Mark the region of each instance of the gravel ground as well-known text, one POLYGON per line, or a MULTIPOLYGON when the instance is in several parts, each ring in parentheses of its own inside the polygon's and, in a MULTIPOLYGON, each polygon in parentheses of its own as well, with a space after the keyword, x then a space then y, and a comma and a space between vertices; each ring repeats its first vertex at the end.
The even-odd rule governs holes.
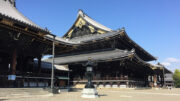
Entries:
POLYGON ((8 97, 10 98, 0 98, 0 101, 180 101, 180 89, 171 89, 173 90, 161 89, 158 90, 154 89, 135 90, 121 89, 98 89, 99 94, 99 98, 92 99, 82 98, 81 97, 81 91, 71 92, 65 92, 51 96, 31 96, 22 97, 22 96, 14 98, 8 97))

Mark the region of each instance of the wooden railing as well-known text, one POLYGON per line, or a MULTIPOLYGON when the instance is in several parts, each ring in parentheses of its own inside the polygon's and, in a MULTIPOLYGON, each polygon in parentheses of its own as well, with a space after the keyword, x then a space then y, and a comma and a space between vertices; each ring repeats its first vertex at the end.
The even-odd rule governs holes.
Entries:
MULTIPOLYGON (((93 80, 130 80, 139 81, 143 81, 145 80, 135 78, 127 77, 104 77, 96 78, 98 77, 93 77, 93 80)), ((83 78, 75 78, 72 80, 76 81, 87 80, 85 77, 83 78)))
MULTIPOLYGON (((128 80, 128 77, 104 77, 96 78, 98 77, 93 77, 93 80, 128 80)), ((85 78, 75 78, 72 80, 88 80, 85 78)))

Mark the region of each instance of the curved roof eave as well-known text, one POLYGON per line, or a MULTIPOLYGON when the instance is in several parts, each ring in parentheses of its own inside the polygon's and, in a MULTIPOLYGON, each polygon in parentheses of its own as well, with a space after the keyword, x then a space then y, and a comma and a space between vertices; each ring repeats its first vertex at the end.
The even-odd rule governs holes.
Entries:
MULTIPOLYGON (((99 62, 110 61, 125 59, 130 58, 128 57, 134 54, 134 52, 133 51, 129 51, 117 49, 113 49, 115 50, 110 50, 93 52, 81 54, 73 55, 69 55, 69 54, 66 56, 61 56, 55 57, 55 64, 65 64, 80 63, 87 62, 90 57, 93 61, 99 62)), ((47 59, 43 61, 50 62, 51 62, 51 59, 47 59)))
POLYGON ((138 61, 143 65, 148 66, 150 70, 151 69, 153 72, 153 65, 143 60, 136 54, 134 54, 134 56, 136 60, 137 61, 138 61))
POLYGON ((129 37, 124 29, 122 30, 123 32, 121 35, 120 33, 121 37, 124 37, 128 40, 130 40, 126 42, 129 42, 134 46, 139 49, 141 49, 139 50, 144 52, 142 53, 144 53, 150 57, 152 59, 149 59, 149 61, 156 60, 157 60, 157 59, 145 50, 135 42, 129 37))
MULTIPOLYGON (((60 37, 55 36, 55 42, 64 44, 73 46, 74 45, 80 45, 82 43, 78 42, 74 42, 66 39, 64 39, 60 37)), ((49 40, 53 41, 54 40, 52 35, 45 35, 44 37, 49 40)))
POLYGON ((15 7, 11 4, 10 3, 8 0, 7 1, 5 0, 0 0, 0 16, 3 18, 5 18, 17 23, 21 25, 30 27, 35 29, 38 30, 48 33, 49 33, 49 32, 39 26, 26 17, 15 8, 17 7, 15 7))
POLYGON ((112 38, 118 36, 120 36, 120 32, 119 31, 115 31, 113 32, 108 32, 105 34, 98 34, 86 36, 72 39, 70 41, 82 43, 86 43, 95 41, 104 40, 106 38, 112 38))

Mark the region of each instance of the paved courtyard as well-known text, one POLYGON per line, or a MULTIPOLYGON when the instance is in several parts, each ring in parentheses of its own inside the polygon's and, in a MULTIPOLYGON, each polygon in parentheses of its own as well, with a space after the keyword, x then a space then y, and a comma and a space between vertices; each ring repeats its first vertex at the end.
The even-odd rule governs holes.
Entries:
MULTIPOLYGON (((8 95, 10 96, 5 95, 8 90, 0 89, 0 101, 180 101, 180 89, 174 89, 170 90, 164 89, 157 90, 153 89, 137 90, 118 89, 98 89, 99 95, 100 97, 95 99, 91 99, 81 98, 81 91, 68 92, 64 92, 60 94, 56 94, 52 96, 52 95, 47 92, 43 92, 40 90, 37 91, 37 93, 35 88, 31 91, 23 90, 23 93, 9 95, 10 93, 8 95)), ((14 91, 16 91, 15 89, 14 91)))

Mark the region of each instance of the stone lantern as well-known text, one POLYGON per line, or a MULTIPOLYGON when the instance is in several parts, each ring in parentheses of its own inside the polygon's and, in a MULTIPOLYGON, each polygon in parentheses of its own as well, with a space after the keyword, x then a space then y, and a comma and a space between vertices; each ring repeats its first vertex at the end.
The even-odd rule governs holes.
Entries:
POLYGON ((98 93, 92 82, 93 74, 93 67, 97 64, 95 63, 89 59, 87 63, 84 65, 86 68, 86 76, 88 80, 88 81, 85 86, 85 87, 82 92, 82 96, 80 97, 85 98, 98 98, 98 93))

